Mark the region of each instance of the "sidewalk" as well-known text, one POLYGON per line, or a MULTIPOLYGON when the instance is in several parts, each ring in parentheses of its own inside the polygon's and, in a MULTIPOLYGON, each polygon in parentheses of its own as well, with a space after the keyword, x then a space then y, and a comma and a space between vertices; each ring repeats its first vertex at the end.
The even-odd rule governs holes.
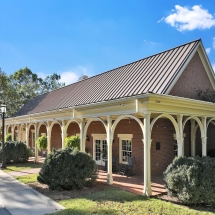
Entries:
POLYGON ((64 207, 33 189, 27 186, 15 179, 11 176, 7 174, 0 170, 0 215, 42 215, 46 213, 52 213, 64 209, 64 207))

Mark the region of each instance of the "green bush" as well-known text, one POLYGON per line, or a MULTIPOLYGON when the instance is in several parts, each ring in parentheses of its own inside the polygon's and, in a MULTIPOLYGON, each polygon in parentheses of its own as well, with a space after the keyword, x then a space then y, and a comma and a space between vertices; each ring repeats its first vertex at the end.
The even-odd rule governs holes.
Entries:
POLYGON ((58 190, 64 190, 81 189, 85 186, 91 186, 95 181, 97 177, 97 166, 95 162, 90 155, 83 152, 78 151, 78 149, 67 148, 63 149, 54 150, 48 155, 40 171, 37 179, 40 183, 47 184, 51 189, 58 190))
POLYGON ((7 142, 8 142, 12 141, 12 135, 13 134, 9 133, 5 136, 7 137, 5 138, 7 142))
POLYGON ((47 137, 44 135, 43 135, 39 137, 36 142, 37 146, 39 150, 46 150, 47 148, 47 137))
MULTIPOLYGON (((12 141, 10 142, 5 142, 5 148, 4 146, 5 151, 4 156, 5 154, 5 162, 8 163, 20 163, 28 161, 29 158, 32 154, 31 150, 27 147, 25 143, 16 141, 12 141)), ((0 151, 0 162, 2 162, 2 148, 0 151)))
POLYGON ((191 205, 194 204, 201 204, 203 203, 209 205, 215 206, 215 158, 207 157, 195 157, 191 158, 183 157, 178 157, 173 160, 172 164, 169 165, 164 173, 164 179, 168 193, 171 196, 177 197, 183 204, 191 205))
POLYGON ((68 147, 72 148, 76 148, 77 147, 80 151, 80 137, 78 136, 68 136, 70 137, 66 137, 65 140, 65 146, 68 147))

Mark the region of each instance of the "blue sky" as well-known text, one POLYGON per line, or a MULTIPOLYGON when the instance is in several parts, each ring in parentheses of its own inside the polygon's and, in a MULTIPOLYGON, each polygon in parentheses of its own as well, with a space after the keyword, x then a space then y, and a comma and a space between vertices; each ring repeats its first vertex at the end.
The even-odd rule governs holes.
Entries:
POLYGON ((152 1, 134 0, 48 0, 0 0, 0 68, 9 75, 26 66, 42 77, 54 73, 61 74, 62 80, 68 84, 75 82, 81 74, 92 76, 123 65, 143 58, 188 42, 201 38, 206 49, 212 66, 215 68, 215 9, 213 1, 194 0, 161 0, 152 1))

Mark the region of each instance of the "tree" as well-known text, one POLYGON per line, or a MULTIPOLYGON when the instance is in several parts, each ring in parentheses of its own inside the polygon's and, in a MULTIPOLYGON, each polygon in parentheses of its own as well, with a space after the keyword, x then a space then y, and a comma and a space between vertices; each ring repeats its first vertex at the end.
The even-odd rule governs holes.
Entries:
POLYGON ((198 95, 201 100, 215 103, 215 91, 207 89, 207 90, 204 91, 200 90, 197 91, 198 95))
POLYGON ((51 75, 46 77, 44 81, 43 81, 41 93, 46 93, 51 91, 65 86, 65 83, 62 83, 58 81, 61 79, 61 76, 55 73, 54 73, 51 75))
POLYGON ((45 93, 63 86, 65 86, 65 83, 63 83, 59 82, 59 81, 61 77, 55 73, 51 75, 46 77, 45 79, 39 78, 37 74, 33 73, 29 68, 25 67, 24 69, 21 69, 17 71, 13 74, 9 75, 9 78, 0 68, 0 100, 4 101, 6 103, 7 107, 7 116, 12 116, 16 113, 18 109, 24 105, 27 101, 40 94, 45 93))
POLYGON ((0 70, 0 102, 2 103, 6 103, 7 107, 7 116, 10 116, 14 114, 17 110, 17 106, 19 107, 19 97, 18 92, 17 92, 15 87, 12 84, 9 78, 6 74, 6 73, 1 70, 1 67, 0 70), (14 105, 15 103, 16 105, 14 105))
POLYGON ((82 74, 78 79, 78 81, 80 81, 90 78, 86 75, 82 74))

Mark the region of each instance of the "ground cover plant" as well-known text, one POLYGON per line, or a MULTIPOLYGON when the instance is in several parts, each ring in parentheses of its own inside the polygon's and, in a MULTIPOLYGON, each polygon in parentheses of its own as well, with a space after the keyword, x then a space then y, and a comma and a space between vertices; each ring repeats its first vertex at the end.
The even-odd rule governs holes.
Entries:
POLYGON ((207 157, 176 157, 173 161, 168 167, 164 173, 164 179, 168 193, 171 196, 177 197, 183 204, 191 205, 194 204, 203 204, 208 205, 215 206, 215 158, 207 157))
POLYGON ((91 186, 95 181, 97 177, 97 166, 95 162, 90 155, 80 151, 77 149, 68 148, 62 149, 54 150, 48 155, 39 173, 38 180, 40 183, 47 184, 51 189, 62 190, 81 189, 84 187, 91 186))

